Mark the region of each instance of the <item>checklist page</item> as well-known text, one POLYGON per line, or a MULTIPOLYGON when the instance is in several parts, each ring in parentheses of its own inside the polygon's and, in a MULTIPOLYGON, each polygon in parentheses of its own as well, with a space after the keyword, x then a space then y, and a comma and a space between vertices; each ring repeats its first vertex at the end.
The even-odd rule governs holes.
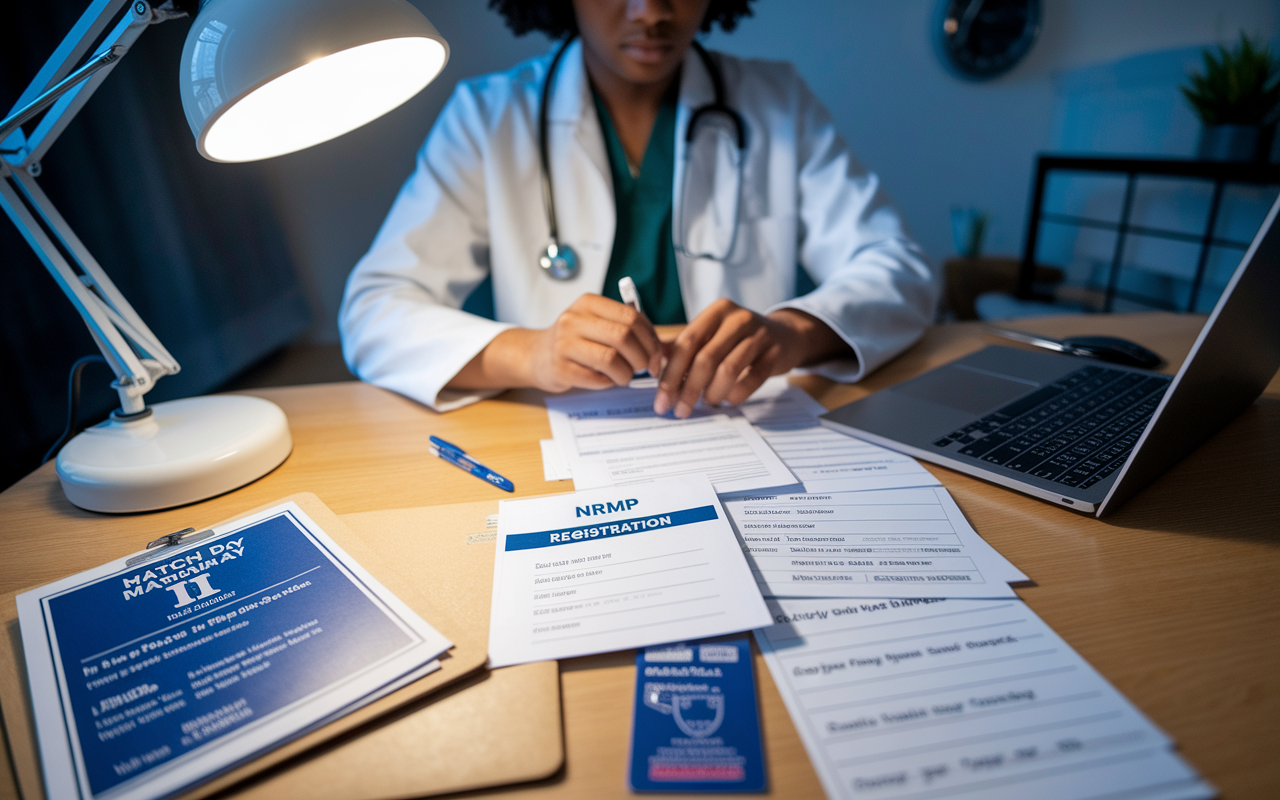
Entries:
POLYGON ((985 800, 1104 798, 1211 798, 1216 792, 1173 752, 1171 741, 1019 600, 909 600, 852 601, 799 599, 769 601, 775 624, 754 633, 768 667, 830 798, 969 798, 985 800))
POLYGON ((724 503, 765 596, 798 597, 905 597, 922 596, 977 597, 1015 597, 1008 584, 1028 578, 983 540, 967 521, 947 491, 940 486, 911 489, 783 495, 750 495, 724 503))

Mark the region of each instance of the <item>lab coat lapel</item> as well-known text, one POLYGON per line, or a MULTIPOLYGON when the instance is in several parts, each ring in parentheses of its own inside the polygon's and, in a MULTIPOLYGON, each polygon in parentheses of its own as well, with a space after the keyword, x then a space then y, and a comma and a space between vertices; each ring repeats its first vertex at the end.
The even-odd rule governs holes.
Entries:
POLYGON ((578 39, 566 51, 556 75, 549 112, 549 145, 550 167, 561 240, 574 248, 579 257, 580 274, 570 281, 550 281, 564 307, 583 292, 602 292, 617 222, 610 169, 601 126, 596 112, 582 55, 582 44, 578 39))
MULTIPOLYGON (((682 208, 682 190, 686 176, 688 150, 685 137, 693 111, 714 101, 714 87, 710 76, 697 53, 690 47, 683 61, 675 130, 675 165, 673 185, 673 241, 696 226, 697 220, 686 218, 686 214, 698 214, 700 210, 682 208), (682 232, 674 229, 683 224, 685 228, 682 232)), ((725 279, 723 264, 710 259, 696 259, 676 252, 677 266, 686 317, 691 320, 710 303, 723 294, 725 279)))

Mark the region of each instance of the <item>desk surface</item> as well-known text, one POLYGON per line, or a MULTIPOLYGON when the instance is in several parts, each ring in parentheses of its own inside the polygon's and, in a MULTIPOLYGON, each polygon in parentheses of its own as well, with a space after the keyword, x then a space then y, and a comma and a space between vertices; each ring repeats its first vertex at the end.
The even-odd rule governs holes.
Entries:
MULTIPOLYGON (((1183 755, 1229 798, 1280 797, 1280 668, 1280 449, 1280 378, 1255 405, 1154 484, 1104 521, 1082 516, 931 465, 979 533, 1036 581, 1018 592, 1024 600, 1120 690, 1179 742, 1183 755)), ((501 492, 424 453, 431 433, 459 443, 515 481, 518 496, 564 491, 570 484, 543 482, 538 439, 551 437, 540 393, 520 391, 442 416, 368 384, 345 383, 255 391, 279 404, 289 416, 296 449, 282 467, 246 488, 193 506, 145 515, 105 516, 78 510, 65 500, 50 463, 0 495, 0 593, 37 585, 105 562, 173 530, 226 517, 294 492, 315 491, 337 514, 488 499, 501 492)), ((542 797, 597 798, 623 795, 634 676, 630 652, 567 660, 561 664, 567 763, 560 776, 499 792, 542 797)), ((859 385, 839 385, 812 376, 793 379, 828 407, 840 405, 992 343, 973 322, 933 327, 918 345, 859 385)), ((1085 333, 1121 335, 1156 350, 1177 366, 1189 351, 1204 317, 1157 314, 1043 318, 1020 323, 1025 330, 1057 336, 1085 333)), ((774 795, 821 798, 821 789, 767 671, 757 655, 763 729, 774 795)), ((9 772, 0 770, 0 798, 17 796, 9 772)))

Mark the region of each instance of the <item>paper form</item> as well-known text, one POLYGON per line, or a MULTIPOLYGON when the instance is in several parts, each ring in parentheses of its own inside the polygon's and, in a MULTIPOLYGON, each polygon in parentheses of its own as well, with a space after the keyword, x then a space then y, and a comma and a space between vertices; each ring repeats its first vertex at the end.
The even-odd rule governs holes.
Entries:
POLYGON ((787 385, 785 375, 770 379, 740 407, 743 414, 810 493, 866 490, 938 485, 939 481, 917 461, 909 456, 842 434, 820 424, 818 416, 827 410, 801 389, 787 385))
POLYGON ((539 441, 542 456, 544 471, 544 480, 549 482, 572 479, 572 474, 560 448, 554 439, 539 441))
POLYGON ((694 474, 621 488, 616 487, 500 503, 489 642, 490 666, 498 667, 733 633, 768 624, 770 617, 711 485, 705 475, 694 474))
POLYGON ((754 632, 761 650, 829 798, 954 798, 1066 800, 1070 798, 1211 798, 1216 792, 1172 752, 1172 742, 1020 601, 962 600, 839 601, 829 600, 770 600, 776 624, 754 632))
POLYGON ((754 495, 724 503, 764 595, 779 597, 909 597, 923 595, 958 597, 1015 597, 1008 583, 1028 579, 972 529, 947 491, 941 487, 924 488, 817 494, 754 495))
POLYGON ((553 434, 567 459, 576 490, 626 485, 679 475, 706 474, 719 494, 798 485, 798 481, 736 408, 697 408, 692 417, 683 420, 654 414, 652 408, 656 389, 652 386, 632 386, 545 399, 553 434))

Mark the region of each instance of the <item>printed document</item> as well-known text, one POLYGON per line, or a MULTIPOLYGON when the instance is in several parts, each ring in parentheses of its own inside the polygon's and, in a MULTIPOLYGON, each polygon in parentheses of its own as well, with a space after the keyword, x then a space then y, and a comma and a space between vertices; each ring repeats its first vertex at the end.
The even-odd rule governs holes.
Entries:
POLYGON ((1120 798, 1175 800, 1213 797, 1216 792, 1173 752, 1171 741, 1021 602, 963 599, 856 601, 797 599, 769 601, 775 624, 754 633, 762 653, 826 791, 833 800, 872 798, 970 798, 977 800, 1120 798))
POLYGON ((677 475, 706 474, 720 494, 789 486, 800 488, 795 477, 737 409, 698 407, 688 420, 656 415, 652 409, 656 388, 650 384, 545 398, 552 432, 565 457, 577 490, 634 484, 677 475))
POLYGON ((439 667, 436 658, 451 644, 339 548, 294 502, 216 528, 188 544, 157 552, 149 560, 129 566, 126 558, 17 596, 17 606, 48 796, 137 800, 169 796, 293 738, 439 667))
MULTIPOLYGON (((785 375, 770 379, 737 410, 721 409, 721 413, 742 414, 808 492, 852 491, 938 485, 939 481, 916 460, 908 456, 837 432, 822 425, 817 418, 826 410, 801 389, 787 385, 785 375)), ((573 476, 558 439, 541 441, 545 480, 566 480, 573 476)), ((632 389, 653 388, 654 381, 634 381, 632 389)))
POLYGON ((787 384, 785 375, 770 379, 739 408, 743 414, 810 493, 880 489, 940 485, 939 481, 917 461, 909 456, 842 434, 820 424, 818 416, 825 412, 825 408, 801 389, 787 384))
POLYGON ((492 667, 605 652, 737 632, 767 624, 770 617, 708 477, 697 473, 648 483, 500 502, 488 655, 492 667))
POLYGON ((910 597, 924 595, 954 597, 1016 597, 1008 583, 1029 580, 975 532, 944 487, 782 495, 752 495, 724 502, 763 594, 778 597, 910 597))
POLYGON ((548 482, 573 479, 567 462, 564 458, 563 453, 554 439, 540 440, 540 446, 544 470, 544 480, 548 482))

